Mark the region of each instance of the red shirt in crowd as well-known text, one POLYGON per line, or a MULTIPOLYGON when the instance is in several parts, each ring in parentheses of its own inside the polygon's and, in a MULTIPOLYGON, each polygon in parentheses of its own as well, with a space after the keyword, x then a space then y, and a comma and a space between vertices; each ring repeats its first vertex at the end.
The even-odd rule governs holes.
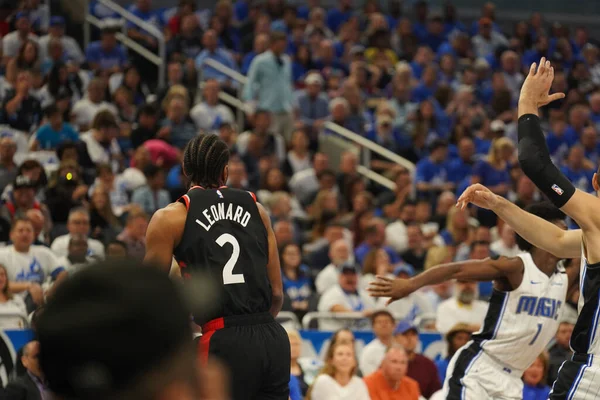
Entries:
POLYGON ((436 392, 441 389, 441 385, 436 366, 431 360, 424 356, 419 354, 414 354, 412 358, 409 362, 407 376, 418 382, 420 389, 422 395, 427 398, 431 397, 436 392))
POLYGON ((396 390, 390 387, 381 370, 378 370, 364 378, 364 381, 367 386, 371 400, 395 400, 399 399, 406 400, 418 400, 420 396, 419 384, 415 380, 408 377, 403 377, 401 380, 396 390))

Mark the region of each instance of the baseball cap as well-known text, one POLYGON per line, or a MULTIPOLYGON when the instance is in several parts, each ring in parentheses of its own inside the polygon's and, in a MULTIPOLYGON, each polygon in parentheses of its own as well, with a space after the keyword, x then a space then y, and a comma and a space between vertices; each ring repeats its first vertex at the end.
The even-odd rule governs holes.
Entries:
POLYGON ((15 20, 18 20, 22 18, 25 18, 29 19, 29 13, 28 13, 24 11, 20 11, 15 14, 15 20))
POLYGON ((318 73, 312 72, 307 75, 304 81, 305 85, 317 84, 321 85, 323 84, 323 80, 320 74, 318 73))
POLYGON ((349 273, 347 272, 354 273, 359 273, 359 268, 355 263, 351 262, 347 262, 341 265, 341 273, 349 273))
POLYGON ((491 122, 490 127, 491 131, 493 132, 497 132, 504 131, 506 126, 504 122, 501 120, 495 120, 491 122))
POLYGON ((50 26, 63 26, 65 25, 65 21, 64 17, 60 16, 52 16, 50 20, 50 26))
POLYGON ((412 320, 408 320, 406 319, 399 322, 394 331, 394 335, 398 335, 403 334, 411 330, 413 330, 418 333, 418 329, 417 327, 412 320))
POLYGON ((404 263, 394 268, 394 275, 399 275, 400 273, 404 273, 411 277, 415 275, 415 270, 413 266, 409 264, 404 263))
POLYGON ((111 260, 81 271, 62 284, 48 302, 37 322, 37 332, 40 345, 40 364, 51 390, 59 396, 81 398, 105 398, 124 389, 165 360, 182 350, 186 344, 192 342, 189 311, 182 295, 168 276, 157 268, 152 268, 132 260, 111 260))
POLYGON ((14 189, 27 188, 34 188, 37 186, 33 180, 32 180, 28 177, 24 175, 18 175, 13 182, 13 187, 14 189))
POLYGON ((456 323, 446 334, 446 340, 451 340, 454 335, 460 332, 465 332, 470 334, 474 332, 473 331, 469 325, 464 323, 456 323))

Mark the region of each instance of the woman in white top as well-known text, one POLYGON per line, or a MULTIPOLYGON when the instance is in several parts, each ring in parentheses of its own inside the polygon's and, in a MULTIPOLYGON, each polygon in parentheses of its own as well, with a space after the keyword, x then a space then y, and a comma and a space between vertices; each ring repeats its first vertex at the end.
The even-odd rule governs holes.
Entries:
POLYGON ((312 167, 311 159, 311 155, 309 151, 309 138, 303 129, 298 129, 293 132, 291 139, 291 147, 287 154, 286 158, 283 164, 283 171, 286 176, 290 177, 296 173, 308 169, 312 167))
POLYGON ((354 347, 350 344, 338 342, 330 347, 331 358, 327 360, 325 366, 309 391, 309 399, 314 400, 370 400, 369 392, 364 382, 355 375, 357 364, 354 347))
POLYGON ((363 268, 362 275, 360 279, 360 288, 366 289, 369 285, 369 284, 375 280, 376 276, 387 276, 394 279, 393 268, 388 253, 382 248, 371 250, 365 257, 363 264, 363 268))
POLYGON ((21 329, 25 328, 23 318, 19 317, 19 315, 26 317, 27 313, 25 304, 23 300, 20 296, 14 296, 9 290, 9 281, 6 269, 3 265, 0 264, 0 330, 21 329))

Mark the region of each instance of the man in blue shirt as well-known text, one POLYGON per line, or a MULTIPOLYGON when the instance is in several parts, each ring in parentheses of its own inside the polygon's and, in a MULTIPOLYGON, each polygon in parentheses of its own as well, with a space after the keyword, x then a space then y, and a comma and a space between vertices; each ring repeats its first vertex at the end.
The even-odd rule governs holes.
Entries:
POLYGON ((446 162, 448 150, 447 142, 440 140, 434 140, 430 147, 430 153, 428 157, 419 161, 416 166, 415 176, 416 186, 419 196, 435 198, 440 193, 445 190, 453 190, 454 184, 448 181, 448 176, 446 162))
MULTIPOLYGON (((129 6, 129 11, 136 16, 146 22, 154 26, 160 33, 161 25, 159 15, 152 8, 151 0, 137 0, 135 5, 129 6)), ((137 25, 132 22, 127 22, 127 33, 129 37, 149 48, 155 49, 157 46, 157 41, 156 36, 152 35, 146 30, 142 29, 137 25)))
POLYGON ((474 162, 475 146, 473 140, 467 137, 463 137, 458 144, 458 158, 451 160, 448 164, 447 168, 449 180, 457 185, 472 174, 474 162))
POLYGON ((589 169, 584 166, 584 150, 582 146, 578 144, 571 148, 565 165, 561 168, 561 172, 571 181, 576 188, 589 193, 593 191, 592 185, 591 184, 595 169, 589 169))
POLYGON ((328 11, 326 20, 328 28, 335 33, 337 33, 340 27, 349 20, 352 16, 352 0, 338 0, 338 8, 333 8, 328 11))
POLYGON ((218 47, 218 38, 217 33, 211 29, 205 32, 203 36, 203 43, 204 49, 198 56, 195 61, 197 70, 201 71, 203 80, 210 79, 215 79, 223 86, 228 87, 235 86, 230 77, 207 65, 203 65, 205 60, 210 59, 220 63, 233 70, 237 70, 237 67, 231 54, 227 51, 218 47))
POLYGON ((102 29, 101 40, 89 44, 86 50, 86 59, 91 70, 97 73, 109 75, 109 74, 121 72, 128 63, 127 55, 123 47, 117 43, 116 34, 118 29, 112 26, 107 26, 102 29))
POLYGON ((444 27, 442 18, 439 16, 435 16, 430 19, 427 28, 427 35, 425 39, 425 44, 429 46, 434 52, 437 52, 441 44, 444 43, 446 36, 444 33, 444 27))
POLYGON ((253 50, 245 55, 242 60, 241 67, 241 74, 247 75, 251 64, 254 59, 257 55, 261 54, 268 50, 269 46, 269 36, 263 33, 256 35, 254 39, 253 50))
POLYGON ((293 95, 291 61, 285 50, 287 46, 287 37, 285 33, 276 31, 271 34, 269 50, 259 55, 252 61, 248 74, 248 80, 244 88, 243 97, 245 101, 257 101, 257 108, 271 112, 273 118, 271 128, 276 133, 282 134, 288 142, 294 129, 293 108, 294 100, 293 95))
POLYGON ((390 246, 384 246, 386 238, 385 228, 386 224, 382 219, 374 218, 367 226, 365 230, 365 241, 355 249, 355 256, 356 262, 362 266, 365 258, 370 251, 379 248, 383 248, 389 256, 392 265, 402 261, 398 254, 390 246))
POLYGON ((79 135, 71 125, 63 122, 62 113, 55 104, 53 104, 46 108, 45 113, 48 123, 39 128, 31 145, 29 150, 54 150, 62 143, 66 141, 71 141, 75 142, 79 140, 79 135))
POLYGON ((313 72, 305 78, 304 82, 306 86, 304 91, 299 94, 297 98, 297 102, 299 111, 299 118, 305 128, 316 134, 321 130, 326 119, 329 114, 329 101, 326 95, 321 92, 323 83, 323 79, 319 73, 313 72))

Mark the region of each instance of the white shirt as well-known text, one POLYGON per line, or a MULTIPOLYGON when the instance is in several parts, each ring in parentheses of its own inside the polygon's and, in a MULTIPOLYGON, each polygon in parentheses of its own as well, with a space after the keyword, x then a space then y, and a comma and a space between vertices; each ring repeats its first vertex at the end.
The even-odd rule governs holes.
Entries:
POLYGON ((310 201, 309 196, 318 191, 319 187, 319 183, 314 168, 310 168, 296 173, 290 178, 289 185, 292 191, 302 203, 310 201))
MULTIPOLYGON (((18 31, 12 31, 2 38, 2 46, 3 56, 8 57, 16 57, 23 43, 20 36, 18 31)), ((38 43, 38 37, 30 32, 28 39, 38 43)))
POLYGON ((490 246, 490 250, 498 255, 508 257, 515 257, 522 252, 516 244, 511 248, 507 247, 503 241, 500 239, 493 242, 490 246))
POLYGON ((145 185, 146 185, 147 181, 145 176, 142 171, 137 168, 130 167, 124 170, 118 179, 125 185, 126 190, 132 192, 136 189, 145 185))
POLYGON ((367 376, 376 371, 380 366, 385 356, 387 346, 381 342, 378 338, 376 338, 364 347, 360 356, 359 364, 360 370, 363 376, 367 376))
POLYGON ((98 112, 104 110, 108 110, 116 116, 114 117, 118 117, 118 111, 114 105, 110 103, 104 101, 99 103, 93 103, 87 97, 80 100, 74 105, 72 110, 72 114, 75 118, 74 124, 80 126, 90 125, 98 112))
POLYGON ((386 308, 389 312, 393 314, 396 319, 401 320, 407 318, 413 320, 415 317, 423 315, 432 314, 436 311, 431 306, 426 296, 420 292, 415 292, 388 305, 387 304, 389 298, 386 297, 378 299, 377 306, 382 308, 386 308))
POLYGON ((221 123, 234 123, 234 117, 232 112, 227 106, 220 104, 212 106, 204 102, 198 104, 191 109, 190 116, 194 122, 197 128, 207 131, 217 130, 219 124, 214 123, 219 119, 221 123))
POLYGON ((21 253, 16 251, 12 245, 0 249, 0 264, 4 265, 7 269, 9 280, 16 282, 34 282, 39 284, 43 284, 47 278, 65 269, 59 262, 58 259, 51 250, 44 246, 36 245, 32 245, 27 253, 21 253))
MULTIPOLYGON (((66 234, 55 238, 51 245, 51 249, 57 257, 66 257, 68 254, 68 247, 71 236, 70 234, 66 234)), ((87 239, 88 245, 88 255, 103 259, 105 258, 104 246, 100 241, 90 238, 87 239)))
POLYGON ((340 273, 337 267, 333 264, 328 265, 316 275, 315 283, 316 289, 319 294, 322 294, 330 288, 334 286, 338 283, 339 275, 340 273))
POLYGON ((330 376, 325 374, 321 374, 315 379, 311 393, 311 400, 370 400, 368 389, 363 380, 355 376, 351 378, 350 382, 346 386, 342 386, 330 376))
POLYGON ((390 224, 385 228, 386 240, 387 244, 395 250, 398 254, 404 253, 408 248, 408 243, 407 230, 406 226, 403 221, 399 220, 390 224))
POLYGON ((27 314, 26 306, 22 297, 18 296, 13 296, 13 298, 4 303, 0 303, 0 330, 23 329, 25 328, 23 319, 19 317, 15 316, 8 316, 8 313, 12 315, 17 314, 21 315, 26 318, 27 314))
POLYGON ((436 324, 436 329, 444 336, 454 325, 458 323, 473 324, 482 326, 488 307, 488 303, 478 300, 474 300, 470 306, 463 306, 459 305, 457 299, 453 297, 441 303, 437 309, 436 324))
MULTIPOLYGON (((318 306, 318 311, 323 312, 331 312, 331 308, 337 305, 342 306, 350 310, 358 312, 375 309, 376 305, 375 302, 369 294, 361 290, 356 291, 359 294, 346 294, 342 289, 338 283, 327 290, 320 299, 318 306)), ((351 327, 357 330, 364 330, 369 328, 369 324, 367 320, 342 320, 324 318, 319 320, 319 330, 334 331, 346 327, 351 327)), ((342 312, 339 316, 343 316, 342 312)))
POLYGON ((59 261, 64 267, 66 269, 70 276, 79 271, 84 267, 88 265, 97 261, 98 260, 94 258, 89 256, 86 256, 86 261, 83 263, 71 263, 67 256, 59 257, 59 261))
MULTIPOLYGON (((80 47, 74 38, 64 35, 60 39, 65 53, 67 54, 69 60, 73 60, 75 62, 79 64, 84 62, 85 58, 83 53, 80 47)), ((44 35, 39 40, 40 59, 45 60, 48 56, 48 45, 51 38, 50 35, 44 35)))
POLYGON ((118 155, 121 151, 116 139, 113 139, 110 145, 109 149, 104 148, 93 136, 92 132, 88 131, 80 135, 80 139, 85 143, 90 157, 92 161, 96 164, 101 163, 111 163, 111 155, 118 155))

